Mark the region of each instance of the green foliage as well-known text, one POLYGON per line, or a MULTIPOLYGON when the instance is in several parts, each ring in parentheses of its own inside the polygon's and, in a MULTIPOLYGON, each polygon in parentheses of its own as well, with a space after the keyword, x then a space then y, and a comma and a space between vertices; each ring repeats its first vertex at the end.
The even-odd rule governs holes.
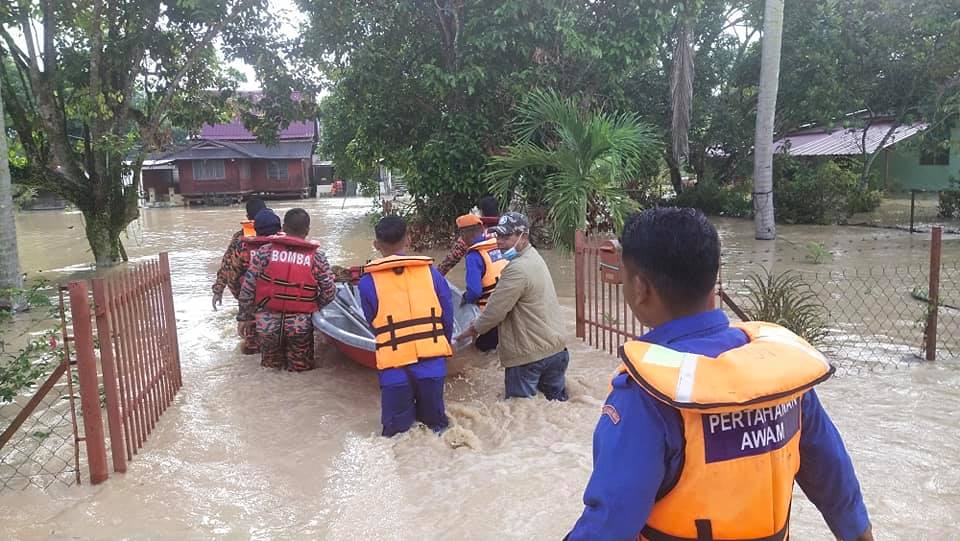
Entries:
POLYGON ((608 0, 584 3, 549 0, 537 2, 492 0, 382 3, 357 1, 321 2, 299 1, 309 20, 302 51, 319 66, 332 89, 322 108, 324 131, 320 147, 343 175, 362 175, 382 160, 383 165, 404 174, 409 192, 426 218, 440 225, 469 209, 487 190, 483 177, 486 160, 512 141, 508 126, 515 106, 532 88, 553 88, 563 95, 581 95, 586 104, 624 103, 623 82, 637 66, 653 61, 659 40, 672 23, 671 9, 666 3, 631 4, 608 0))
POLYGON ((956 218, 960 218, 960 192, 956 191, 945 191, 939 193, 938 213, 938 217, 951 219, 956 218))
POLYGON ((848 194, 848 212, 851 214, 872 212, 878 208, 882 201, 883 193, 880 189, 857 189, 848 194))
POLYGON ((88 241, 98 264, 111 265, 120 260, 119 236, 138 215, 137 196, 141 163, 147 153, 170 144, 175 127, 197 130, 203 122, 215 122, 241 112, 245 123, 266 143, 293 119, 314 116, 309 100, 293 100, 291 90, 308 90, 287 68, 291 47, 280 37, 278 19, 270 12, 267 0, 135 0, 119 3, 89 2, 45 2, 22 0, 0 10, 0 78, 5 109, 17 138, 16 152, 26 160, 15 164, 17 181, 55 193, 74 204, 84 215, 88 241), (264 96, 254 105, 251 98, 235 94, 240 74, 226 65, 229 60, 243 59, 254 67, 264 87, 264 96), (124 182, 124 177, 133 174, 133 183, 124 182))
POLYGON ((863 191, 859 185, 860 176, 858 172, 843 167, 835 161, 823 161, 819 163, 811 160, 802 160, 787 156, 778 155, 775 159, 774 180, 774 196, 777 218, 786 223, 798 223, 826 225, 844 223, 852 213, 874 210, 880 204, 880 193, 873 190, 863 191))
POLYGON ((952 177, 950 181, 952 190, 943 191, 939 193, 938 213, 938 217, 950 219, 955 218, 960 218, 960 181, 952 177))
POLYGON ((706 180, 684 190, 673 199, 663 202, 667 205, 682 207, 696 208, 709 215, 735 217, 749 217, 753 211, 749 193, 749 185, 745 184, 738 186, 722 186, 712 180, 706 180))
MULTIPOLYGON (((32 309, 35 317, 29 326, 47 323, 53 327, 38 334, 31 334, 26 340, 26 344, 13 351, 8 351, 10 335, 12 331, 13 317, 9 311, 0 310, 0 335, 5 336, 0 341, 0 403, 12 401, 20 391, 36 384, 63 358, 62 346, 58 343, 59 329, 53 323, 55 312, 48 296, 48 285, 44 282, 39 282, 30 288, 20 290, 0 289, 0 298, 21 298, 26 306, 32 309)), ((28 335, 24 334, 16 338, 24 338, 28 335)))
POLYGON ((804 257, 805 261, 812 264, 820 264, 832 258, 831 252, 825 248, 825 246, 821 243, 811 241, 805 244, 806 253, 804 257))
POLYGON ((572 249, 575 230, 581 229, 588 232, 619 230, 627 215, 638 206, 624 191, 625 184, 658 161, 661 143, 653 129, 632 114, 618 114, 581 109, 575 101, 551 91, 533 91, 519 107, 513 127, 518 142, 507 147, 504 154, 490 158, 488 179, 492 190, 503 202, 522 197, 524 205, 541 201, 531 200, 531 194, 541 195, 548 209, 547 216, 553 227, 554 243, 563 248, 572 249))
POLYGON ((764 269, 763 273, 751 273, 748 277, 747 289, 749 306, 744 309, 751 320, 771 322, 785 327, 814 345, 821 343, 829 333, 823 318, 825 308, 800 274, 794 271, 788 271, 775 275, 764 269))

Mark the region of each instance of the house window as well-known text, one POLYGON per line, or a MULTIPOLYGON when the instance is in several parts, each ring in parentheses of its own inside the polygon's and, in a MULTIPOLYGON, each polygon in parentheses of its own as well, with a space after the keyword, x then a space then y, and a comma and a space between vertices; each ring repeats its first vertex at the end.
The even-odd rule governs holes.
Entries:
POLYGON ((241 160, 239 163, 239 172, 240 178, 246 180, 251 178, 251 168, 249 160, 241 160))
POLYGON ((196 160, 192 161, 193 173, 194 180, 214 180, 225 179, 225 166, 223 160, 196 160))
POLYGON ((283 161, 272 160, 267 162, 267 178, 270 180, 288 180, 288 174, 287 163, 283 161))

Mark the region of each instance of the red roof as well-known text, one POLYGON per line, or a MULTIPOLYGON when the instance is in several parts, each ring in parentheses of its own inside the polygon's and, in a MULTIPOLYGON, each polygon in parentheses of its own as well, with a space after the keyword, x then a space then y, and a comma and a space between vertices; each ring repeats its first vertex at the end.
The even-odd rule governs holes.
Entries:
MULTIPOLYGON (((204 124, 201 130, 200 138, 213 140, 252 141, 256 139, 255 135, 245 128, 240 119, 236 119, 229 123, 212 125, 204 124)), ((298 121, 292 122, 288 127, 280 132, 278 136, 279 140, 287 140, 310 139, 314 138, 314 124, 310 122, 298 121)))
MULTIPOLYGON (((252 141, 257 138, 244 127, 238 116, 230 123, 211 125, 204 123, 199 138, 203 139, 237 141, 252 141)), ((288 127, 280 132, 278 136, 279 140, 292 140, 313 139, 315 132, 315 126, 313 122, 305 121, 294 121, 288 127)), ((240 92, 239 94, 256 103, 262 96, 261 92, 256 91, 252 92, 240 92)), ((298 101, 302 98, 300 92, 294 92, 291 97, 294 101, 298 101)))

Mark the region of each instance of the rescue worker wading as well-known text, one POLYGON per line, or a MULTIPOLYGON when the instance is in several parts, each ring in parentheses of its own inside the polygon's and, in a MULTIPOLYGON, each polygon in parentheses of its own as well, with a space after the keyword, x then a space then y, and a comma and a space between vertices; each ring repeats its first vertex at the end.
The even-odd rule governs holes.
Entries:
MULTIPOLYGON (((258 212, 253 221, 253 225, 256 236, 252 237, 245 235, 240 239, 241 247, 240 256, 243 272, 236 273, 234 281, 228 285, 232 291, 240 291, 245 273, 249 266, 251 253, 255 251, 265 244, 271 241, 270 237, 281 231, 281 221, 272 209, 264 208, 258 212)), ((259 345, 253 329, 246 329, 247 334, 242 336, 241 353, 246 354, 252 354, 259 353, 259 345)))
POLYGON ((261 365, 271 368, 285 368, 290 371, 302 371, 314 368, 312 313, 332 301, 335 295, 334 278, 324 254, 317 245, 305 240, 309 230, 309 216, 304 209, 294 208, 284 215, 283 235, 272 236, 269 242, 251 254, 250 266, 245 275, 240 295, 240 313, 237 317, 242 334, 254 329, 261 351, 261 365))
POLYGON ((215 282, 212 287, 213 294, 212 305, 215 311, 222 303, 223 292, 225 288, 229 288, 232 295, 237 299, 240 291, 239 282, 246 270, 247 264, 242 258, 243 247, 242 242, 244 238, 252 238, 256 236, 254 220, 259 211, 267 207, 260 198, 251 198, 246 203, 246 214, 247 220, 241 223, 242 229, 235 232, 222 258, 215 282))
MULTIPOLYGON (((461 261, 467 253, 470 246, 469 239, 466 240, 460 235, 449 253, 437 267, 441 274, 445 276, 461 261)), ((481 214, 480 218, 481 222, 485 228, 491 228, 497 225, 499 221, 499 204, 496 198, 489 196, 485 196, 479 200, 478 204, 481 214)))
POLYGON ((732 325, 715 305, 714 289, 720 262, 720 245, 716 230, 698 210, 666 208, 650 210, 630 217, 621 236, 623 294, 637 319, 652 330, 621 348, 622 365, 615 376, 594 435, 594 470, 584 493, 584 512, 566 539, 573 541, 633 540, 666 541, 782 541, 788 539, 792 495, 795 480, 819 510, 836 538, 845 541, 873 541, 870 524, 853 466, 839 434, 811 388, 833 374, 833 368, 810 344, 781 326, 760 322, 732 325))
MULTIPOLYGON (((468 214, 459 217, 456 222, 462 239, 469 248, 465 257, 465 281, 466 287, 463 297, 463 302, 477 304, 481 310, 485 307, 499 280, 502 272, 508 262, 502 256, 495 238, 488 238, 486 234, 484 224, 479 216, 468 214)), ((485 352, 496 349, 498 341, 497 326, 486 333, 477 337, 474 343, 478 349, 485 352)))
POLYGON ((446 358, 452 355, 450 340, 453 327, 453 309, 450 291, 446 281, 432 265, 432 258, 404 255, 408 242, 405 222, 397 216, 385 216, 376 226, 375 248, 384 256, 367 264, 358 286, 363 311, 375 334, 377 367, 381 391, 382 435, 389 437, 407 430, 418 420, 439 433, 448 426, 443 399, 443 390, 446 371, 446 358))

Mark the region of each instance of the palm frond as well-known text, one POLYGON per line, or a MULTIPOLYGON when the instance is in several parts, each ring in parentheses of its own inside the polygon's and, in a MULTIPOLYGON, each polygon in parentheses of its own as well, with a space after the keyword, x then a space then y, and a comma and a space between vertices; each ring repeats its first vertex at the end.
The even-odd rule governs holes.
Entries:
POLYGON ((506 154, 489 159, 486 178, 493 192, 508 201, 525 177, 533 171, 541 171, 545 201, 549 208, 547 216, 553 229, 554 242, 561 248, 572 249, 574 233, 577 229, 597 230, 620 229, 628 214, 638 207, 623 190, 624 183, 659 158, 660 142, 653 127, 643 123, 634 113, 608 113, 601 111, 583 111, 573 99, 563 97, 551 90, 534 90, 518 107, 513 127, 518 142, 506 149, 506 154))

